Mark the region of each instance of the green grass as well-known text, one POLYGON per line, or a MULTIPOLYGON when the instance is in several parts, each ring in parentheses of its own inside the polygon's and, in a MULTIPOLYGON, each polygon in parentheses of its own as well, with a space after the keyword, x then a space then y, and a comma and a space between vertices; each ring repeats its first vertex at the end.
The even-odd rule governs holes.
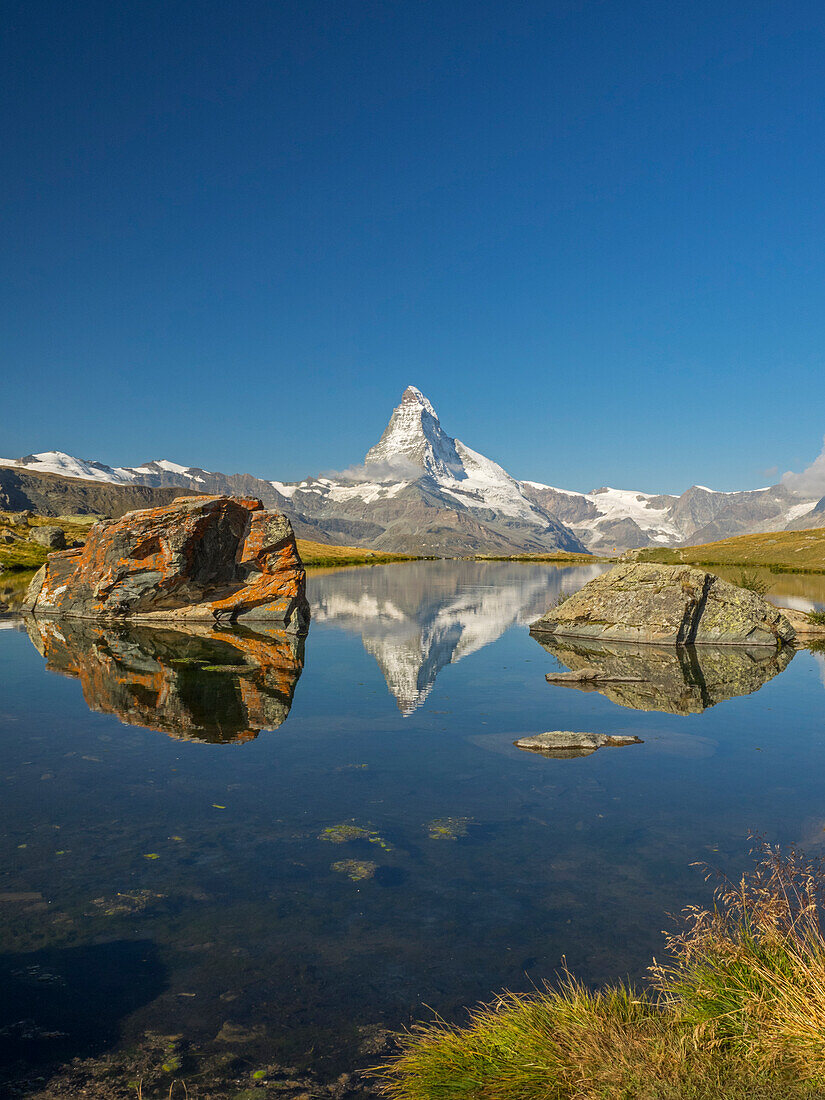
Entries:
POLYGON ((11 571, 32 571, 38 569, 45 563, 49 550, 34 543, 20 541, 8 544, 0 544, 0 569, 11 571))
POLYGON ((64 530, 67 542, 84 541, 92 524, 96 522, 97 516, 75 516, 47 517, 36 515, 25 519, 21 513, 12 513, 0 511, 0 534, 11 532, 24 537, 11 543, 0 543, 0 569, 11 571, 21 570, 30 571, 39 569, 45 562, 50 551, 36 543, 27 540, 33 528, 45 526, 59 526, 64 530))
POLYGON ((726 565, 761 566, 776 572, 825 573, 825 527, 810 530, 774 532, 737 536, 716 542, 675 549, 648 548, 640 552, 638 560, 674 564, 684 563, 700 566, 726 565))
POLYGON ((403 1038, 397 1059, 377 1069, 382 1093, 397 1100, 765 1100, 811 1100, 825 1097, 825 942, 819 920, 822 909, 823 867, 793 852, 785 856, 764 845, 755 870, 739 882, 722 884, 713 909, 689 908, 682 932, 668 938, 669 963, 650 967, 650 981, 643 990, 620 984, 593 993, 565 972, 557 988, 546 987, 528 995, 504 994, 492 1003, 475 1009, 464 1027, 449 1026, 441 1020, 417 1026, 403 1038))
POLYGON ((303 563, 306 567, 330 567, 350 565, 381 564, 419 560, 423 559, 414 555, 384 553, 358 547, 330 545, 303 539, 297 539, 297 547, 303 563))

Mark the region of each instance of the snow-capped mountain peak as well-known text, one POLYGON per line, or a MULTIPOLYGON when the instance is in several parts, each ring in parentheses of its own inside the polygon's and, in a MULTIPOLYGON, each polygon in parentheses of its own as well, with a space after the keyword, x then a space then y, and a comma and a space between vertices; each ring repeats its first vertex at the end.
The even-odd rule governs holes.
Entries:
POLYGON ((365 458, 365 466, 412 464, 434 477, 462 478, 463 468, 453 439, 444 432, 432 404, 415 386, 408 386, 403 395, 378 443, 369 450, 365 458))

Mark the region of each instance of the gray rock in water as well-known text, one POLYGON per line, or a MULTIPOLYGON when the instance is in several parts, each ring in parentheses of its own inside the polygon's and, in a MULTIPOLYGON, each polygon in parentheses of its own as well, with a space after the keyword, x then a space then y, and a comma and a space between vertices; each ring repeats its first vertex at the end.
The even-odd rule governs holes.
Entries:
POLYGON ((57 526, 40 526, 32 529, 30 533, 30 539, 40 545, 48 548, 52 550, 63 550, 66 546, 65 533, 63 529, 57 526))
POLYGON ((590 666, 565 672, 551 673, 546 674, 546 680, 550 683, 568 684, 591 683, 638 683, 643 681, 643 677, 608 671, 590 666))
POLYGON ((619 565, 591 581, 532 625, 531 632, 537 636, 549 635, 664 645, 736 645, 777 647, 795 641, 795 631, 785 616, 755 593, 724 581, 713 574, 685 565, 674 566, 649 563, 628 563, 619 565))
POLYGON ((809 618, 807 612, 788 608, 780 608, 781 613, 790 623, 797 635, 799 640, 825 637, 825 624, 812 622, 809 618))
POLYGON ((598 749, 607 746, 620 746, 643 743, 637 736, 609 735, 585 732, 559 731, 549 731, 540 734, 524 737, 515 741, 514 745, 521 749, 559 758, 570 758, 590 755, 598 749))

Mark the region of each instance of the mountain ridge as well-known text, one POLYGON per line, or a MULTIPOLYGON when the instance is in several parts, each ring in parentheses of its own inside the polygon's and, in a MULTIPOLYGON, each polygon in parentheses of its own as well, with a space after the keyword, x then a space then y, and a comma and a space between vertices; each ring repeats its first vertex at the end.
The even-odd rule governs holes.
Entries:
POLYGON ((586 493, 557 488, 540 481, 514 479, 502 466, 446 433, 432 404, 417 387, 408 385, 378 442, 367 451, 362 465, 340 473, 289 482, 259 478, 249 474, 227 475, 159 458, 135 467, 111 467, 58 452, 43 452, 15 460, 0 460, 0 468, 45 472, 110 484, 184 489, 190 492, 258 496, 266 506, 286 512, 300 537, 342 544, 355 542, 376 550, 449 556, 478 553, 543 553, 556 550, 610 554, 643 547, 691 545, 734 535, 803 526, 808 516, 821 518, 818 499, 800 498, 783 484, 726 493, 695 484, 681 494, 659 494, 605 487, 586 493))

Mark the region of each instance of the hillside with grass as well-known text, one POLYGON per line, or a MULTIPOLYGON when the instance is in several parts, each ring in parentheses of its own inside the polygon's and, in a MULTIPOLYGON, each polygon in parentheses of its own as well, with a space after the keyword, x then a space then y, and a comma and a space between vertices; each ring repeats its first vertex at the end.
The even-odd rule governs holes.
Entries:
POLYGON ((674 564, 685 563, 705 566, 720 565, 761 566, 781 572, 825 572, 825 527, 809 530, 773 532, 738 536, 710 543, 673 549, 645 549, 635 553, 636 560, 674 564))
POLYGON ((333 545, 302 539, 296 539, 297 545, 302 561, 306 567, 320 567, 375 564, 421 560, 419 556, 385 553, 358 547, 333 545))
POLYGON ((14 571, 19 570, 31 571, 40 568, 45 562, 50 551, 31 539, 35 528, 56 526, 63 529, 67 545, 77 542, 82 543, 87 536, 90 528, 98 517, 86 515, 74 515, 53 517, 0 511, 0 570, 14 571))

